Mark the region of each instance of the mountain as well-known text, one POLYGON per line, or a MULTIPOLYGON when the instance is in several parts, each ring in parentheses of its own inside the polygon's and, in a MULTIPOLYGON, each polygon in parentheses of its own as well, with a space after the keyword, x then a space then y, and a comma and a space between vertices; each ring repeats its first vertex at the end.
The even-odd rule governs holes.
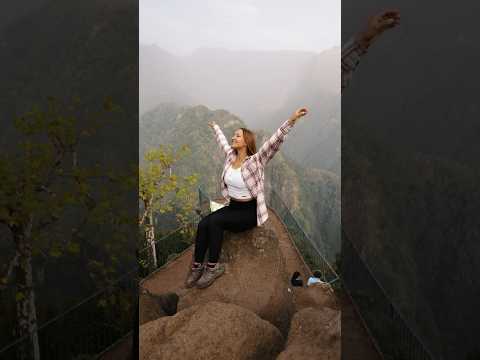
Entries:
MULTIPOLYGON (((208 121, 212 120, 219 124, 228 138, 236 128, 246 126, 241 118, 225 110, 211 110, 205 106, 201 105, 191 107, 165 103, 146 113, 140 119, 140 156, 147 148, 168 144, 177 148, 185 143, 191 150, 191 155, 179 162, 175 170, 180 176, 198 172, 200 177, 199 181, 210 194, 220 195, 220 187, 218 179, 221 174, 224 157, 215 140, 212 131, 208 126, 208 121)), ((316 169, 305 169, 287 156, 281 150, 267 166, 265 177, 267 196, 269 189, 274 188, 280 195, 303 228, 327 253, 329 260, 333 261, 339 249, 340 189, 340 178, 332 172, 316 169)), ((261 130, 256 130, 258 148, 271 134, 261 130)), ((289 134, 286 143, 298 135, 295 127, 289 134)))
POLYGON ((312 111, 299 126, 298 135, 285 146, 285 152, 298 162, 306 166, 327 169, 339 174, 340 150, 340 70, 339 66, 340 48, 333 48, 320 53, 293 51, 234 51, 204 48, 196 50, 190 56, 175 56, 153 45, 140 45, 140 115, 162 102, 172 102, 192 106, 200 103, 211 108, 225 108, 241 117, 248 126, 257 129, 274 130, 299 107, 306 106, 312 111))

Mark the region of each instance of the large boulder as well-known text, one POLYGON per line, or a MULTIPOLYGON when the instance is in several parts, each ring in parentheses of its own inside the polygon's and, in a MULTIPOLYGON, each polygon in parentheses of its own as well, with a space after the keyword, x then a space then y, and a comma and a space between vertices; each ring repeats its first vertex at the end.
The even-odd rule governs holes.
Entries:
POLYGON ((285 261, 279 246, 279 242, 270 222, 268 221, 263 225, 241 233, 234 233, 225 231, 221 254, 219 261, 225 263, 226 272, 209 287, 205 289, 192 288, 187 290, 180 298, 178 305, 179 310, 198 304, 206 303, 214 300, 239 305, 252 311, 262 318, 274 324, 286 337, 292 316, 294 312, 293 294, 289 289, 289 278, 285 268, 285 261))
POLYGON ((150 321, 155 320, 161 317, 174 315, 177 311, 177 305, 179 298, 178 294, 173 293, 159 294, 155 294, 151 293, 145 289, 140 289, 139 296, 139 325, 143 324, 150 321))
POLYGON ((340 311, 334 310, 326 307, 321 310, 309 307, 297 312, 293 317, 287 342, 285 349, 277 358, 277 360, 309 360, 313 359, 332 360, 340 360, 341 356, 341 344, 340 340, 341 330, 341 320, 340 311))
POLYGON ((251 311, 236 305, 213 301, 202 305, 195 305, 181 311, 170 317, 165 317, 146 323, 140 327, 140 348, 139 352, 141 360, 213 360, 253 360, 258 359, 264 360, 275 359, 276 355, 281 351, 284 339, 279 330, 267 321, 263 320, 251 311))

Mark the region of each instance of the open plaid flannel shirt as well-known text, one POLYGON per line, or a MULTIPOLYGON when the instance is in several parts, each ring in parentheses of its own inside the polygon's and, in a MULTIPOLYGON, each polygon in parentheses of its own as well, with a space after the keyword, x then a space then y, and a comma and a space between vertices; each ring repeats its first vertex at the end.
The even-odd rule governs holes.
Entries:
MULTIPOLYGON (((255 154, 247 157, 241 167, 241 174, 246 185, 250 192, 252 197, 257 199, 257 226, 262 225, 268 218, 268 213, 265 199, 264 188, 264 169, 266 165, 278 151, 281 145, 285 140, 293 125, 287 119, 280 127, 261 147, 255 154)), ((227 170, 235 160, 237 155, 233 148, 229 144, 218 124, 214 128, 217 142, 226 154, 226 157, 223 170, 221 177, 221 192, 228 204, 230 200, 227 187, 224 181, 224 177, 227 170)))
MULTIPOLYGON (((262 146, 256 154, 247 157, 241 167, 241 173, 244 181, 252 196, 257 199, 257 226, 262 225, 268 218, 268 214, 264 192, 264 169, 267 163, 271 160, 287 137, 288 133, 293 126, 287 119, 280 127, 262 146)), ((358 65, 361 56, 367 52, 361 47, 355 38, 351 38, 342 48, 341 63, 341 88, 342 92, 348 85, 355 69, 358 65)), ((226 157, 223 170, 221 177, 221 192, 223 197, 227 200, 227 205, 230 200, 227 187, 224 181, 224 177, 226 172, 236 158, 236 154, 233 148, 229 144, 218 124, 214 128, 216 136, 216 140, 225 153, 226 157)))

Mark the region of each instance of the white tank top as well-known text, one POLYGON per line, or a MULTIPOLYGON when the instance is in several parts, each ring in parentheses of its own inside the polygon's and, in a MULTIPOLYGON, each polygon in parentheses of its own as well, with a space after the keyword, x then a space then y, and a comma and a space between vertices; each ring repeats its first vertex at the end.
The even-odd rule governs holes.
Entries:
POLYGON ((227 170, 224 178, 226 186, 227 184, 227 189, 230 196, 236 199, 250 199, 251 195, 242 177, 241 172, 241 167, 235 170, 231 165, 227 170))

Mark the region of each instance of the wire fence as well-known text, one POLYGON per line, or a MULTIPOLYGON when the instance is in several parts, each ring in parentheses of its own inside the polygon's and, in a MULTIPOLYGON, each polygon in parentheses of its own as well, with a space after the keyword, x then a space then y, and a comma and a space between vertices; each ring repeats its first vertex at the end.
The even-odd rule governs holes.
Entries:
MULTIPOLYGON (((73 307, 40 326, 37 331, 41 359, 94 359, 97 354, 130 331, 134 324, 134 319, 137 289, 137 270, 135 269, 110 284, 73 307)), ((27 335, 0 349, 0 359, 32 359, 31 351, 32 347, 31 335, 27 335)))
POLYGON ((281 218, 301 255, 306 263, 313 272, 319 272, 321 275, 321 280, 331 284, 335 283, 340 279, 336 271, 333 267, 325 258, 320 248, 320 245, 315 243, 306 233, 292 214, 283 200, 276 191, 272 189, 269 197, 267 203, 277 214, 281 218))
MULTIPOLYGON (((144 278, 161 268, 180 254, 192 245, 192 238, 202 214, 201 204, 206 205, 204 196, 199 188, 198 194, 194 195, 197 205, 187 222, 166 234, 160 235, 154 242, 154 246, 147 243, 145 239, 142 244, 142 248, 137 253, 137 257, 139 268, 139 274, 140 278, 144 278), (157 261, 156 266, 154 259, 156 256, 157 261)), ((206 209, 205 207, 203 214, 206 209)))
POLYGON ((385 290, 376 279, 352 242, 347 237, 342 231, 342 256, 341 275, 344 288, 352 300, 357 311, 363 320, 375 342, 377 347, 381 352, 385 360, 427 360, 440 359, 434 356, 410 327, 396 307, 386 294, 385 290))
POLYGON ((156 240, 154 244, 157 258, 157 265, 155 266, 153 254, 153 250, 151 245, 147 245, 139 251, 137 256, 139 267, 139 277, 144 278, 166 265, 169 262, 175 258, 191 245, 191 229, 187 226, 182 226, 156 240))
MULTIPOLYGON (((147 276, 163 266, 191 245, 192 234, 198 221, 201 211, 197 208, 190 217, 185 224, 167 234, 160 234, 153 247, 140 240, 141 249, 137 250, 137 265, 118 279, 39 327, 34 332, 38 337, 40 352, 40 359, 57 360, 67 360, 71 359, 80 360, 95 359, 106 349, 123 338, 139 325, 135 316, 138 306, 138 284, 140 279, 147 276), (155 250, 157 261, 155 267, 153 259, 153 249, 155 250)), ((12 342, 0 349, 0 359, 32 359, 32 333, 12 342)), ((1 292, 0 296, 1 304, 12 304, 15 294, 15 288, 1 292)), ((197 194, 192 194, 190 201, 197 203, 197 194)))

